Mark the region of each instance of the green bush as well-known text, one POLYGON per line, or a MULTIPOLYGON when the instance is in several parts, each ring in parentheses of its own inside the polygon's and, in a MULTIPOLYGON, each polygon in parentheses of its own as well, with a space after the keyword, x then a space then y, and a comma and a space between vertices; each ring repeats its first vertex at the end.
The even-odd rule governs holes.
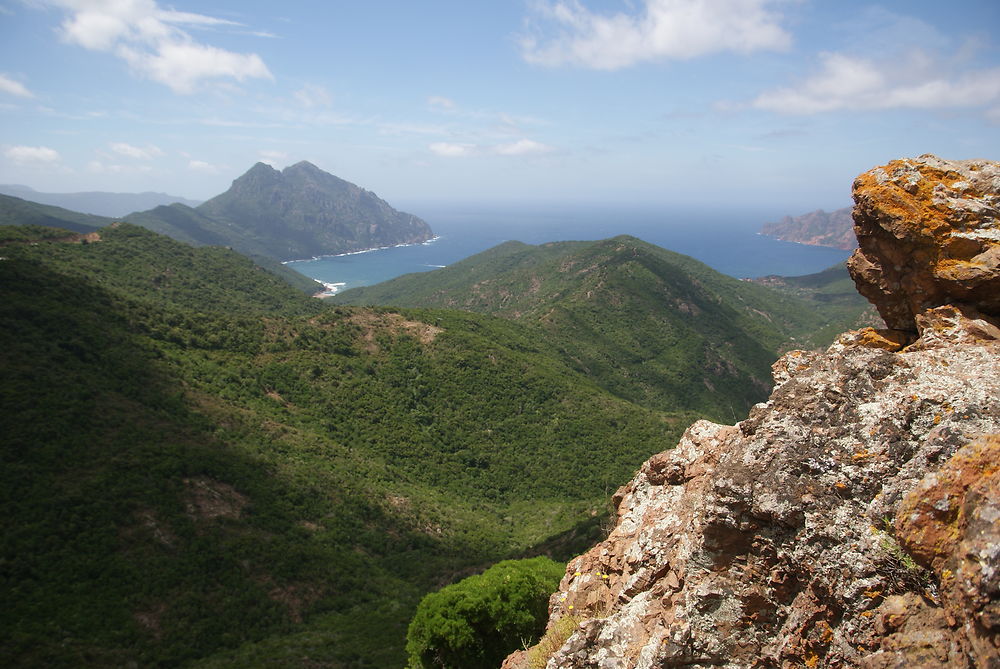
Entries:
POLYGON ((472 576, 424 597, 409 627, 407 646, 410 668, 495 669, 510 652, 535 642, 544 631, 547 615, 547 604, 550 594, 557 589, 564 567, 544 556, 530 559, 502 561, 479 575, 472 576))

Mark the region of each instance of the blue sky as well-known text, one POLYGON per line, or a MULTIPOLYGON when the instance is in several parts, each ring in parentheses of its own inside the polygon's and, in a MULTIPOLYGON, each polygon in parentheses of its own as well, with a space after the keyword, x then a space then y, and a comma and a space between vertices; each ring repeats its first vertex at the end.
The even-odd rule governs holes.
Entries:
POLYGON ((865 2, 814 0, 384 0, 309 2, 102 0, 0 0, 0 183, 24 184, 43 191, 162 191, 197 199, 212 197, 259 160, 280 168, 303 159, 373 191, 392 202, 625 203, 726 207, 763 206, 790 213, 848 205, 853 176, 894 158, 931 152, 949 158, 1000 158, 1000 2, 865 2))

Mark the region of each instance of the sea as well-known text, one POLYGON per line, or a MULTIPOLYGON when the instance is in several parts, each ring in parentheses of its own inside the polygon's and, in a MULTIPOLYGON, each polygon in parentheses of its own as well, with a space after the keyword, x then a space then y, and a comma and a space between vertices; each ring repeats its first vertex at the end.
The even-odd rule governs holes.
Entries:
POLYGON ((679 210, 664 207, 507 206, 439 205, 408 209, 428 222, 437 237, 423 244, 397 246, 348 254, 290 261, 285 264, 324 284, 330 293, 379 283, 407 273, 431 271, 442 268, 509 240, 516 240, 529 244, 574 240, 597 240, 627 234, 667 249, 693 257, 721 272, 736 278, 748 278, 769 275, 797 276, 817 272, 846 260, 851 252, 782 241, 758 234, 761 224, 781 217, 761 212, 744 211, 679 210))

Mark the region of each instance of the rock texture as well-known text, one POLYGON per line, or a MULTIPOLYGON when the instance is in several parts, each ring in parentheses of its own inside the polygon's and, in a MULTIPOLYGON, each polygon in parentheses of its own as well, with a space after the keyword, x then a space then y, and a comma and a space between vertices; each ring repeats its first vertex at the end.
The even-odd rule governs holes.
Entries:
MULTIPOLYGON (((847 333, 825 352, 790 351, 773 365, 775 391, 735 427, 700 421, 689 427, 676 448, 650 458, 634 479, 614 495, 618 521, 606 540, 572 562, 550 604, 550 629, 571 618, 580 624, 547 660, 548 669, 687 667, 1000 667, 1000 329, 980 312, 989 305, 973 297, 961 305, 931 305, 913 300, 913 333, 870 329, 847 333)), ((871 193, 860 198, 856 221, 888 208, 871 193)), ((504 665, 508 669, 538 665, 536 651, 512 655, 504 665)), ((929 188, 915 215, 931 207, 941 191, 929 188)), ((989 230, 967 216, 965 230, 989 230)), ((881 265, 890 259, 874 254, 870 261, 881 265)))
POLYGON ((859 291, 876 305, 889 328, 916 331, 915 317, 927 308, 948 304, 971 304, 987 316, 1000 317, 1000 163, 982 160, 952 161, 928 155, 913 159, 896 160, 860 175, 854 183, 854 230, 860 246, 848 263, 859 291))
POLYGON ((852 227, 851 207, 829 211, 819 210, 798 216, 786 216, 779 221, 765 224, 761 229, 761 234, 774 237, 778 239, 810 245, 825 246, 847 250, 854 250, 858 245, 852 227))

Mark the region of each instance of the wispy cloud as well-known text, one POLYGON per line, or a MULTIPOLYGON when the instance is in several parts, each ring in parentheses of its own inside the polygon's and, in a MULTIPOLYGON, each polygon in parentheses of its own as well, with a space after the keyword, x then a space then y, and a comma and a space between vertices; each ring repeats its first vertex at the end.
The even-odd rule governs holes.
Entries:
POLYGON ((564 0, 556 2, 542 1, 536 3, 525 34, 520 37, 521 54, 529 62, 550 66, 573 65, 605 70, 614 70, 647 61, 688 59, 724 51, 747 53, 763 50, 783 50, 791 44, 791 36, 779 25, 783 16, 772 7, 781 3, 777 0, 645 0, 641 11, 633 13, 600 14, 589 9, 577 0, 564 0))
POLYGON ((925 52, 912 51, 906 59, 875 60, 832 52, 820 54, 820 69, 797 85, 766 91, 753 100, 752 107, 787 114, 812 114, 845 110, 928 109, 975 107, 1000 103, 1000 68, 958 72, 951 68, 942 72, 942 61, 925 52))
POLYGON ((47 165, 58 163, 61 158, 60 154, 55 150, 51 148, 42 146, 26 146, 22 145, 7 147, 4 151, 4 156, 8 159, 15 163, 22 164, 43 164, 47 165))
POLYGON ((428 106, 436 110, 450 111, 456 109, 456 104, 452 99, 441 96, 429 96, 427 100, 428 106))
POLYGON ((514 156, 519 155, 542 154, 552 152, 554 147, 529 139, 521 139, 514 142, 495 146, 494 150, 497 154, 514 156))
POLYGON ((140 160, 149 160, 163 155, 163 151, 154 145, 149 145, 144 148, 138 147, 122 142, 115 142, 110 144, 111 150, 119 155, 140 160))
POLYGON ((514 142, 498 144, 487 144, 440 142, 430 144, 428 148, 435 154, 439 156, 453 158, 462 158, 479 155, 522 156, 543 154, 553 152, 555 148, 546 144, 525 138, 514 142))
POLYGON ((100 160, 92 160, 87 165, 87 171, 97 174, 123 174, 148 173, 152 172, 152 168, 148 165, 137 165, 133 164, 127 165, 112 163, 107 163, 100 160))
POLYGON ((477 154, 477 147, 473 144, 467 144, 444 142, 437 142, 429 145, 428 147, 432 153, 439 156, 452 158, 457 157, 467 157, 477 154))
POLYGON ((259 154, 261 161, 273 166, 288 162, 290 156, 287 152, 276 150, 260 150, 259 154))
POLYGON ((188 166, 189 170, 211 174, 215 174, 219 172, 219 167, 205 161, 193 159, 189 161, 188 166))
POLYGON ((315 84, 306 84, 293 93, 296 100, 304 107, 308 109, 327 107, 331 107, 333 99, 330 93, 324 86, 315 84))
POLYGON ((33 98, 34 94, 25 86, 19 82, 0 72, 0 93, 4 93, 18 97, 29 98, 33 98))
POLYGON ((185 28, 197 28, 242 25, 232 21, 194 13, 161 9, 154 0, 121 0, 117 2, 98 0, 49 0, 49 4, 65 9, 70 15, 61 23, 61 34, 66 41, 91 50, 111 52, 126 62, 135 73, 167 86, 180 95, 193 93, 203 81, 215 79, 234 79, 241 82, 251 78, 273 79, 273 75, 257 54, 238 53, 197 42, 185 28))

